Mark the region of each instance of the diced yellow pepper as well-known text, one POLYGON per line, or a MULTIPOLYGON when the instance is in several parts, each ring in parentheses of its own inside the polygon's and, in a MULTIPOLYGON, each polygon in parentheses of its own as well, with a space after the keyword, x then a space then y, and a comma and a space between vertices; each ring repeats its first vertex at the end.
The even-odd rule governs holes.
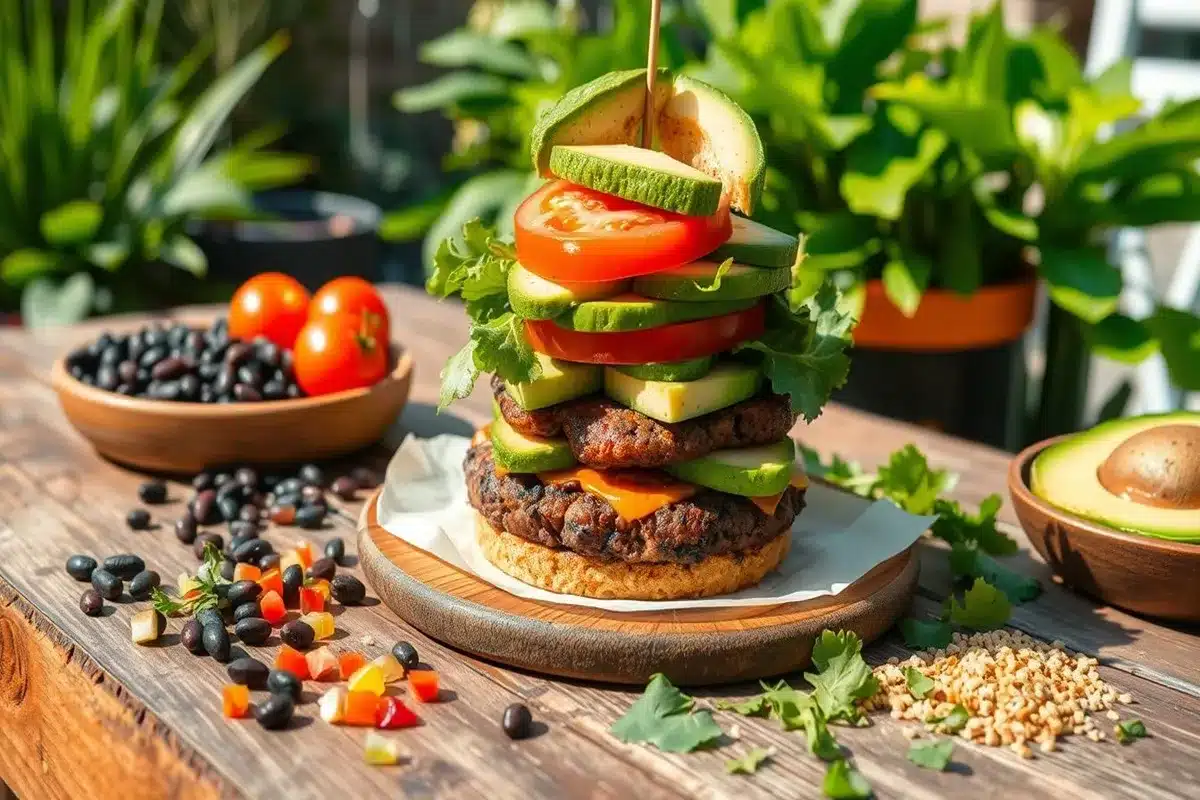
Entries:
POLYGON ((396 740, 373 731, 368 731, 364 740, 364 759, 367 764, 386 766, 400 764, 407 756, 396 740))
POLYGON ((281 553, 280 563, 278 567, 281 574, 290 566, 295 565, 300 566, 303 571, 305 568, 298 553, 294 550, 289 550, 281 553))
POLYGON ((330 724, 340 724, 345 717, 347 690, 341 686, 337 686, 328 690, 318 701, 319 714, 323 720, 330 724))
POLYGON ((389 653, 378 657, 369 663, 379 666, 383 673, 385 682, 390 684, 402 680, 405 676, 405 669, 395 657, 389 653))
POLYGON ((313 589, 321 594, 327 602, 331 599, 331 585, 329 581, 320 579, 310 581, 307 585, 307 588, 313 589))
POLYGON ((314 631, 316 640, 322 640, 330 638, 335 631, 335 623, 333 615, 328 612, 311 612, 300 617, 300 621, 307 623, 314 631))
POLYGON ((385 676, 382 668, 374 663, 368 663, 357 670, 347 681, 347 689, 352 692, 369 692, 377 696, 382 696, 386 690, 385 676))

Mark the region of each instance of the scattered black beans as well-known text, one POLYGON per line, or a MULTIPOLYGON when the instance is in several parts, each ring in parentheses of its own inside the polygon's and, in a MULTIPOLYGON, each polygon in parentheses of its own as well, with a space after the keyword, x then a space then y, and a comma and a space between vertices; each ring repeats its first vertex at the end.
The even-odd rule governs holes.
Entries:
POLYGON ((235 623, 250 618, 257 618, 261 617, 261 608, 258 600, 250 600, 242 603, 234 608, 232 616, 235 623))
POLYGON ((223 625, 206 625, 203 630, 202 639, 205 651, 215 660, 224 663, 230 661, 231 651, 231 640, 226 630, 223 625))
POLYGON ((135 554, 118 554, 106 558, 103 562, 103 568, 119 578, 126 580, 130 579, 146 569, 144 560, 135 554))
POLYGON ((357 467, 350 471, 350 476, 361 489, 373 489, 378 487, 379 483, 379 479, 374 471, 366 467, 357 467))
POLYGON ((235 624, 234 632, 242 642, 251 645, 263 645, 271 635, 271 626, 266 620, 259 617, 247 617, 240 620, 235 624))
POLYGON ((270 672, 267 679, 267 690, 272 694, 280 694, 290 696, 296 703, 301 700, 303 685, 297 676, 289 671, 276 669, 270 672))
POLYGON ((256 705, 254 713, 256 719, 263 728, 270 730, 277 730, 286 727, 291 720, 294 713, 295 704, 291 696, 287 694, 272 694, 265 702, 256 705))
POLYGON ((234 480, 240 485, 253 488, 258 486, 259 481, 259 477, 257 473, 254 469, 247 467, 241 467, 234 474, 234 480))
POLYGON ((195 498, 192 510, 198 523, 202 525, 211 525, 221 521, 221 516, 216 504, 216 492, 212 488, 201 491, 195 498))
POLYGON ((144 509, 134 509, 129 511, 126 517, 126 522, 129 528, 133 530, 145 530, 149 528, 151 523, 151 518, 149 512, 144 509))
POLYGON ((419 666, 419 656, 415 647, 406 641, 399 641, 392 649, 392 655, 407 669, 411 669, 419 666))
POLYGON ((141 501, 148 504, 161 504, 166 502, 168 494, 167 486, 165 482, 157 480, 141 483, 138 488, 138 496, 141 501))
POLYGON ((530 735, 532 726, 532 716, 528 707, 520 703, 514 703, 505 709, 502 719, 502 727, 505 734, 511 739, 516 740, 525 739, 530 735))
POLYGON ((112 601, 119 599, 123 591, 123 584, 120 578, 103 568, 97 568, 92 572, 91 581, 94 589, 102 598, 112 601))
POLYGON ((366 593, 366 587, 358 578, 347 574, 340 574, 333 578, 331 585, 331 593, 334 599, 344 605, 358 605, 364 600, 366 593))
POLYGON ((230 582, 233 578, 236 568, 236 562, 227 558, 221 563, 220 574, 223 579, 230 582))
POLYGON ((299 565, 293 564, 283 571, 282 580, 284 589, 283 598, 286 606, 290 608, 298 605, 299 591, 304 582, 304 574, 303 569, 299 565))
POLYGON ((194 541, 193 546, 193 553, 197 559, 203 560, 206 547, 210 544, 218 550, 222 550, 224 545, 224 541, 221 535, 209 532, 198 535, 194 541))
POLYGON ((259 560, 258 565, 261 572, 265 573, 270 570, 279 568, 281 560, 280 556, 275 553, 268 553, 259 560))
POLYGON ((304 505, 313 506, 321 506, 326 505, 326 499, 323 491, 318 485, 306 485, 301 489, 300 494, 301 501, 304 505))
POLYGON ((226 522, 230 522, 236 519, 242 505, 240 500, 232 494, 227 494, 217 499, 217 505, 221 519, 226 522))
POLYGON ((335 563, 340 565, 343 563, 345 555, 345 545, 343 539, 339 537, 334 537, 327 542, 324 547, 324 554, 327 559, 332 559, 335 563))
POLYGON ((78 554, 70 557, 66 563, 66 569, 67 573, 76 580, 82 582, 89 582, 93 572, 98 566, 95 559, 85 555, 78 554))
POLYGON ((231 606, 235 608, 245 602, 255 600, 258 598, 262 590, 261 586, 253 580, 241 580, 231 584, 227 594, 227 598, 231 606))
POLYGON ((193 489, 198 493, 214 487, 214 475, 210 472, 201 472, 194 477, 192 481, 193 489))
POLYGON ((100 615, 103 609, 104 603, 103 599, 99 593, 94 589, 89 589, 82 593, 79 604, 81 610, 85 615, 95 617, 100 615))
POLYGON ((283 643, 297 650, 306 650, 312 645, 315 638, 315 631, 310 625, 299 620, 295 620, 285 624, 279 631, 280 639, 283 643))
POLYGON ((234 559, 239 563, 257 563, 263 556, 273 552, 273 548, 269 541, 258 538, 254 538, 240 543, 234 552, 234 559))
POLYGON ((270 670, 265 664, 251 657, 241 657, 229 663, 227 669, 228 676, 234 683, 245 685, 253 689, 260 689, 265 687, 270 670))
POLYGON ((336 496, 345 501, 349 501, 354 500, 359 487, 353 478, 346 475, 335 480, 331 485, 330 489, 336 496))
POLYGON ((298 494, 306 483, 298 477, 293 476, 278 482, 274 489, 274 491, 277 497, 292 494, 298 494))
POLYGON ((326 557, 314 561, 307 572, 310 578, 322 580, 332 580, 336 573, 337 567, 336 562, 331 558, 326 557))
POLYGON ((261 512, 257 505, 248 502, 242 506, 238 513, 237 520, 245 523, 256 524, 260 518, 261 512))
POLYGON ((183 544, 191 544, 195 541, 197 534, 197 523, 196 518, 191 512, 187 512, 184 516, 175 521, 174 529, 176 538, 183 544))
POLYGON ((237 539, 248 539, 257 538, 259 531, 258 527, 254 522, 250 522, 239 519, 229 523, 229 529, 231 536, 237 539))
POLYGON ((195 619, 199 622, 201 626, 206 628, 211 626, 224 627, 224 621, 220 611, 213 608, 200 611, 195 615, 195 619))
POLYGON ((306 506, 301 508, 296 512, 295 519, 295 524, 304 529, 317 529, 321 528, 324 522, 326 511, 324 506, 306 506))
POLYGON ((320 486, 324 485, 324 473, 318 465, 310 463, 300 467, 297 474, 300 480, 309 485, 316 486, 320 486))
POLYGON ((144 570, 133 577, 129 584, 129 592, 132 599, 141 601, 149 599, 154 588, 160 587, 161 579, 157 572, 150 570, 144 570))
POLYGON ((202 639, 203 633, 203 627, 197 619, 189 619, 183 625, 181 631, 181 641, 184 647, 190 652, 195 655, 199 655, 205 652, 204 644, 202 639))

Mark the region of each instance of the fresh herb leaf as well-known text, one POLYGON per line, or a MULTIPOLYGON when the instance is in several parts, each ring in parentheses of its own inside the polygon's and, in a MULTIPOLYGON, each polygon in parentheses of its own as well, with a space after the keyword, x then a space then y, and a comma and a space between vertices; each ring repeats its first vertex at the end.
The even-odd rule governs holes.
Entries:
POLYGON ((1139 719, 1128 719, 1118 722, 1114 727, 1114 732, 1119 743, 1124 744, 1128 744, 1139 738, 1144 738, 1148 735, 1144 723, 1139 719))
POLYGON ((872 796, 872 790, 866 779, 845 760, 841 759, 830 764, 825 775, 822 788, 825 796, 837 800, 863 800, 872 796))
POLYGON ((820 670, 816 673, 805 673, 805 677, 814 687, 813 698, 827 720, 842 719, 853 722, 862 715, 855 702, 872 696, 878 691, 878 683, 873 675, 870 667, 861 656, 861 640, 852 632, 834 634, 826 630, 819 639, 821 663, 817 658, 817 648, 814 646, 814 661, 820 670))
POLYGON ((812 653, 812 661, 820 671, 826 669, 830 661, 840 655, 847 654, 853 656, 861 653, 862 643, 857 634, 852 631, 841 631, 835 632, 825 629, 815 641, 812 653))
POLYGON ((762 716, 771 711, 764 694, 759 694, 742 701, 734 701, 718 700, 715 705, 717 709, 730 711, 746 716, 762 716))
POLYGON ((652 744, 666 752, 688 752, 713 742, 723 734, 708 710, 693 712, 694 699, 680 692, 663 674, 655 674, 651 679, 644 693, 623 716, 612 725, 610 732, 619 740, 627 743, 644 742, 652 744))
POLYGON ((766 331, 759 339, 738 345, 735 352, 752 352, 758 356, 774 391, 789 396, 792 408, 809 421, 816 420, 833 390, 844 384, 849 368, 849 359, 845 352, 848 342, 848 332, 853 320, 836 308, 837 291, 827 283, 797 312, 791 310, 786 299, 779 295, 771 296, 767 311, 766 331))
POLYGON ((700 291, 707 293, 716 291, 720 289, 723 277, 730 269, 734 263, 732 258, 728 258, 719 265, 714 275, 711 283, 706 286, 697 281, 693 281, 695 288, 700 291))
POLYGON ((918 699, 923 699, 935 687, 935 682, 915 667, 909 666, 904 669, 904 673, 907 685, 911 695, 918 699))
POLYGON ((161 589, 156 587, 151 592, 151 596, 153 607, 165 616, 176 616, 184 614, 188 611, 188 607, 186 603, 174 600, 161 589))
POLYGON ((903 448, 891 454, 888 463, 879 468, 876 490, 909 513, 925 515, 933 512, 935 502, 941 493, 952 489, 957 477, 945 470, 930 469, 925 456, 911 443, 903 448))
POLYGON ((742 757, 738 759, 730 759, 725 762, 725 769, 728 774, 754 774, 761 764, 771 757, 772 753, 768 748, 753 748, 742 757))
POLYGON ((932 509, 939 517, 931 527, 933 535, 951 544, 966 543, 974 544, 979 550, 992 555, 1011 555, 1017 551, 1016 541, 997 528, 997 515, 1002 504, 1000 496, 993 494, 982 501, 978 513, 973 515, 963 511, 956 501, 938 500, 932 509))
POLYGON ((925 723, 932 725, 943 725, 948 732, 955 733, 962 729, 970 719, 970 715, 966 708, 960 704, 956 704, 946 715, 942 716, 932 715, 926 718, 925 723))
POLYGON ((832 761, 842 758, 842 752, 834 736, 829 730, 825 718, 821 715, 819 707, 813 706, 800 713, 798 721, 800 727, 806 734, 809 753, 824 761, 832 761))
POLYGON ((1035 578, 1021 574, 1007 568, 985 553, 969 544, 960 542, 953 545, 950 555, 951 570, 955 575, 983 579, 1004 593, 1011 603, 1023 603, 1037 598, 1042 590, 1040 582, 1035 578))
POLYGON ((1006 595, 981 578, 976 578, 971 588, 966 591, 961 606, 957 598, 952 596, 949 600, 949 612, 951 622, 977 631, 988 631, 1003 627, 1007 622, 1011 613, 1011 605, 1006 595))
POLYGON ((915 741, 910 747, 907 754, 908 760, 924 768, 940 771, 944 771, 949 764, 954 750, 954 742, 951 738, 935 741, 915 741))
POLYGON ((524 337, 523 321, 510 310, 487 321, 472 323, 469 342, 448 360, 441 373, 441 387, 439 397, 439 411, 443 410, 455 400, 469 396, 479 375, 484 372, 496 373, 505 380, 518 383, 534 380, 541 376, 541 367, 536 355, 524 337))
POLYGON ((804 727, 803 715, 808 710, 815 707, 815 702, 811 694, 791 687, 785 681, 781 681, 773 687, 763 684, 765 692, 762 696, 769 710, 769 716, 779 721, 783 730, 795 730, 804 727))
POLYGON ((911 618, 905 618, 900 625, 901 632, 906 646, 919 650, 934 650, 944 648, 952 641, 952 627, 944 622, 940 621, 928 621, 911 618))
POLYGON ((480 372, 475 363, 474 354, 477 342, 470 338, 463 347, 448 359, 440 374, 441 382, 440 386, 438 410, 442 411, 456 400, 464 398, 471 394, 480 372))

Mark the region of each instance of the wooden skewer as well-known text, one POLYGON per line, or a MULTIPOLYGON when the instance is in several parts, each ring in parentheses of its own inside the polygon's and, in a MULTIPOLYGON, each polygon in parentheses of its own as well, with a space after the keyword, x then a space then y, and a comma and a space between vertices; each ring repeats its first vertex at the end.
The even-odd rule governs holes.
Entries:
POLYGON ((657 76, 657 65, 660 28, 661 0, 651 0, 651 13, 648 48, 646 82, 646 91, 642 130, 641 147, 648 149, 652 147, 655 123, 654 100, 657 76))

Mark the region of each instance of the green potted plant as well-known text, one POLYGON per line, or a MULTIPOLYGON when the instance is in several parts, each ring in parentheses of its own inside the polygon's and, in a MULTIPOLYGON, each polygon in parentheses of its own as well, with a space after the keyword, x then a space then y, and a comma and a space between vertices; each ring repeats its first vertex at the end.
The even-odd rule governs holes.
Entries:
POLYGON ((164 2, 73 0, 61 21, 52 18, 52 4, 32 1, 0 5, 0 86, 0 266, 1 300, 11 310, 19 295, 22 319, 30 325, 73 322, 93 312, 159 306, 196 298, 208 260, 187 232, 189 223, 205 215, 238 215, 248 212, 250 191, 291 182, 309 171, 307 159, 266 150, 273 137, 254 134, 217 153, 213 149, 229 114, 288 43, 286 35, 277 34, 204 89, 192 95, 192 78, 207 52, 202 44, 176 66, 163 65, 157 56, 164 2))

